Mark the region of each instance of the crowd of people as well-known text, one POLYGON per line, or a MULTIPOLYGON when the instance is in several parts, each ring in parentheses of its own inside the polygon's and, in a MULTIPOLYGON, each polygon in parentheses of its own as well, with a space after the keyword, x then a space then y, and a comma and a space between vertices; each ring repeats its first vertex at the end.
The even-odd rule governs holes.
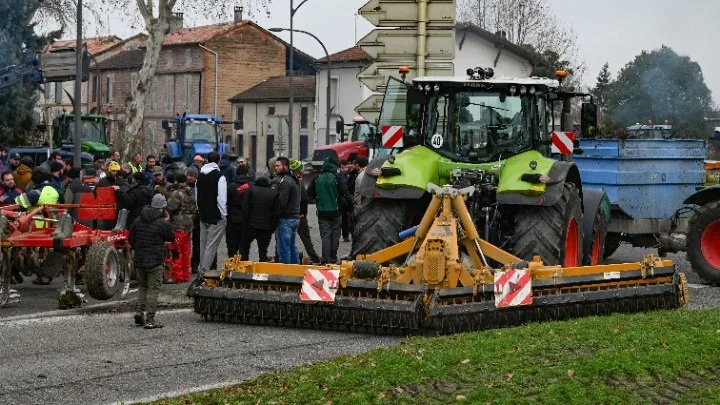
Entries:
MULTIPOLYGON (((340 237, 347 241, 352 233, 354 194, 368 160, 360 156, 338 162, 330 158, 325 161, 322 170, 306 190, 301 180, 302 162, 284 157, 270 159, 266 173, 255 175, 243 157, 232 160, 231 156, 210 152, 206 158, 196 155, 190 167, 164 156, 160 161, 153 155, 146 155, 144 165, 141 153, 134 153, 129 162, 123 163, 118 152, 113 152, 108 159, 97 159, 90 167, 79 169, 56 152, 51 153, 48 159, 36 167, 31 156, 9 155, 0 147, 1 177, 0 204, 18 204, 25 209, 46 204, 78 204, 85 193, 97 194, 100 188, 112 188, 119 209, 126 209, 139 287, 138 310, 135 319, 136 324, 150 328, 163 327, 155 318, 158 291, 162 283, 182 283, 190 281, 192 273, 199 273, 194 282, 200 282, 205 271, 217 269, 217 251, 224 236, 229 257, 238 254, 248 261, 251 243, 256 240, 259 260, 291 264, 337 262, 340 237), (308 205, 315 201, 322 245, 321 256, 314 249, 307 219, 308 205), (306 252, 302 256, 297 247, 296 235, 300 236, 306 252), (276 250, 271 258, 267 251, 274 235, 276 250)), ((85 225, 102 229, 113 229, 116 221, 88 221, 77 218, 77 209, 69 209, 70 214, 85 225)), ((49 284, 52 280, 39 275, 32 283, 49 284)), ((24 281, 21 272, 15 272, 12 279, 16 284, 24 281)), ((45 222, 36 220, 35 227, 46 226, 45 222)))

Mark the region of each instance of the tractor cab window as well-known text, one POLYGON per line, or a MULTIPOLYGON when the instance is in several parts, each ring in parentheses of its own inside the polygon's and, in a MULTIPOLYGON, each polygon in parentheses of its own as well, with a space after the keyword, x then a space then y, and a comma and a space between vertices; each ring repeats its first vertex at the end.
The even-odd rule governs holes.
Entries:
POLYGON ((216 145, 216 125, 211 121, 187 121, 185 127, 185 143, 194 143, 196 142, 205 143, 212 145, 216 145))
POLYGON ((351 137, 351 141, 358 141, 369 142, 373 141, 372 137, 373 131, 372 133, 371 127, 369 123, 361 123, 353 127, 353 131, 351 137))
POLYGON ((531 98, 510 97, 503 94, 490 92, 451 92, 444 94, 436 94, 431 97, 425 134, 426 144, 440 153, 457 160, 474 162, 494 160, 504 156, 509 156, 527 148, 532 145, 531 103, 535 101, 531 98))
MULTIPOLYGON (((91 141, 95 142, 106 143, 106 138, 105 133, 106 131, 104 122, 97 120, 81 120, 81 126, 80 139, 83 141, 91 141)), ((68 138, 64 140, 67 143, 71 143, 74 141, 75 131, 75 125, 73 120, 66 121, 68 138)))

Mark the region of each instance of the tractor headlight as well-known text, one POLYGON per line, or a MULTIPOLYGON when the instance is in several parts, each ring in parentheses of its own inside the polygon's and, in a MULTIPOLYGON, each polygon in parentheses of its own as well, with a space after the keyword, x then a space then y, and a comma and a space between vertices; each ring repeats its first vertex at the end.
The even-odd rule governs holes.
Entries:
POLYGON ((439 84, 435 84, 433 87, 433 89, 435 92, 439 92, 440 91, 440 87, 439 84))
POLYGON ((515 94, 517 90, 516 86, 515 85, 512 85, 509 87, 509 91, 510 95, 515 95, 515 94))
POLYGON ((535 95, 536 90, 537 89, 533 86, 532 85, 529 89, 529 94, 533 95, 534 93, 535 95))
POLYGON ((526 86, 521 86, 520 89, 520 95, 525 95, 527 93, 527 89, 526 86))
POLYGON ((424 86, 424 90, 427 92, 429 92, 431 88, 429 84, 427 84, 424 86))

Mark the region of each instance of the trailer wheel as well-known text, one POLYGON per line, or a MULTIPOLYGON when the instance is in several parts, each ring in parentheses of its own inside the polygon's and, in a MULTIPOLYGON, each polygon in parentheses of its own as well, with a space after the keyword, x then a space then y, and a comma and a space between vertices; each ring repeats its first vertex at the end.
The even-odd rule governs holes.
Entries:
POLYGON ((560 200, 553 206, 542 206, 522 207, 515 216, 515 227, 513 237, 514 254, 524 260, 532 260, 534 255, 540 255, 545 265, 561 265, 565 267, 575 267, 581 265, 583 257, 583 223, 581 203, 579 192, 575 185, 569 182, 564 185, 563 194, 560 200))
MULTIPOLYGON (((603 262, 606 243, 607 229, 607 224, 604 216, 602 210, 597 210, 594 216, 592 224, 591 233, 585 236, 584 241, 584 250, 583 265, 597 265, 603 262)), ((591 215, 591 213, 587 213, 587 215, 591 215)))
POLYGON ((118 290, 121 283, 120 279, 121 273, 121 265, 117 251, 113 245, 107 242, 99 242, 90 247, 85 264, 85 282, 89 295, 95 299, 104 300, 112 298, 118 290))
POLYGON ((687 255, 692 267, 698 274, 703 279, 712 284, 716 285, 720 284, 720 201, 715 201, 700 207, 690 220, 687 238, 687 255))
POLYGON ((352 242, 352 256, 374 253, 401 241, 398 234, 408 226, 407 219, 408 201, 404 200, 380 199, 373 199, 368 202, 356 212, 355 225, 352 242))

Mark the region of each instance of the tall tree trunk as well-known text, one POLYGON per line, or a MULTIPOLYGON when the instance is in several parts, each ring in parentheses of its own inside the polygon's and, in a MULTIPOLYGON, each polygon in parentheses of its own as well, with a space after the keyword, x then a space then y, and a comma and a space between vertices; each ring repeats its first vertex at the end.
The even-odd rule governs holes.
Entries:
POLYGON ((148 32, 148 38, 146 44, 146 51, 143 64, 137 76, 137 81, 126 101, 125 112, 125 124, 122 139, 122 157, 129 157, 143 147, 145 100, 158 66, 158 62, 164 39, 169 31, 171 14, 176 0, 160 0, 158 7, 158 17, 154 18, 152 0, 137 0, 138 6, 145 21, 145 25, 148 32))

